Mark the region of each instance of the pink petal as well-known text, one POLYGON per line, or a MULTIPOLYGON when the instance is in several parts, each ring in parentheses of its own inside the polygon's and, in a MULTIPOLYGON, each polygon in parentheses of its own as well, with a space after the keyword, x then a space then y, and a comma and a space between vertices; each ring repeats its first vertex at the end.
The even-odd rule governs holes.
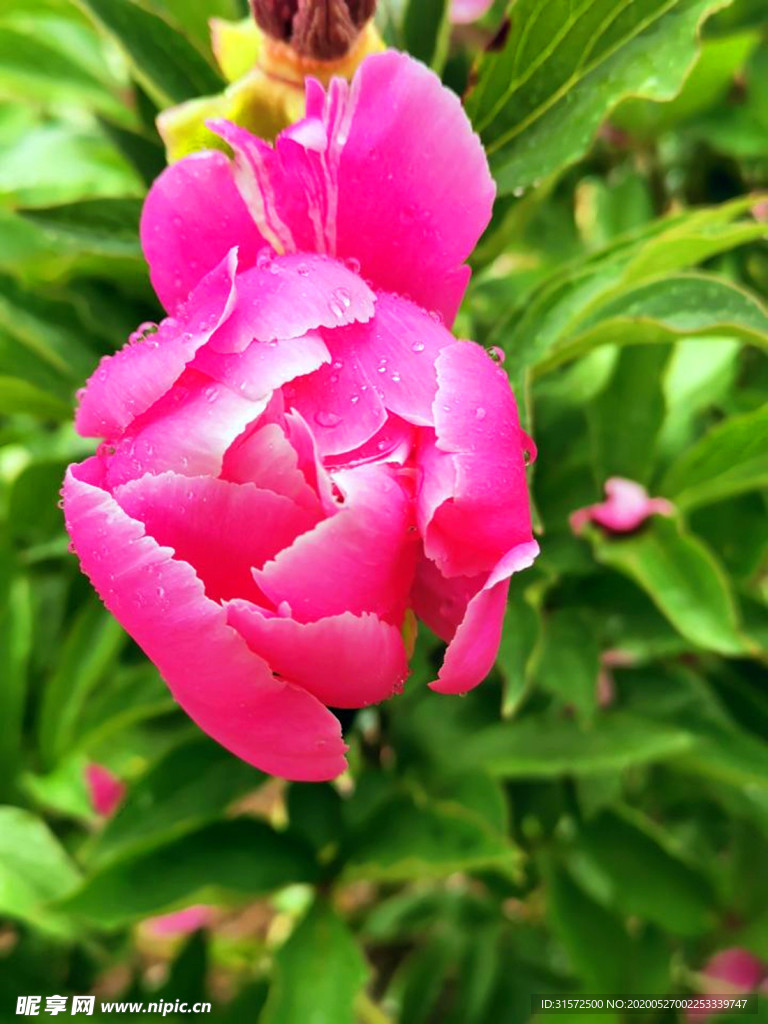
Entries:
POLYGON ((510 581, 504 580, 487 589, 483 588, 470 600, 464 617, 446 651, 438 679, 429 684, 433 690, 446 694, 458 694, 465 693, 484 680, 494 665, 500 643, 510 581))
POLYGON ((302 255, 259 259, 257 266, 238 276, 236 304, 232 315, 212 339, 211 346, 219 352, 242 352, 255 339, 265 342, 281 339, 302 337, 320 327, 335 328, 359 321, 364 322, 370 319, 374 312, 375 295, 359 276, 337 261, 322 256, 302 255))
POLYGON ((456 95, 442 86, 437 76, 411 57, 391 51, 366 58, 349 87, 342 79, 334 79, 325 98, 316 82, 307 85, 307 119, 279 136, 274 150, 239 127, 218 120, 209 124, 235 151, 235 177, 261 235, 279 252, 321 251, 360 263, 364 277, 382 289, 411 297, 421 307, 437 310, 452 323, 469 279, 469 268, 463 265, 489 220, 495 191, 483 149, 456 95))
POLYGON ((433 404, 437 389, 435 362, 440 350, 456 341, 441 322, 413 303, 396 295, 378 293, 374 318, 366 324, 356 324, 339 331, 334 331, 328 342, 333 354, 343 360, 354 354, 388 410, 416 425, 434 425, 433 404))
POLYGON ((268 395, 288 382, 317 370, 331 358, 327 348, 319 334, 312 332, 302 337, 266 342, 253 340, 243 352, 235 354, 224 354, 209 347, 198 353, 193 366, 213 379, 219 381, 248 399, 257 400, 268 395))
POLYGON ((283 153, 279 153, 263 140, 253 135, 246 129, 223 119, 214 119, 207 122, 207 126, 227 143, 234 153, 234 179, 252 218, 261 234, 277 253, 316 252, 332 252, 321 243, 307 210, 307 197, 303 183, 290 165, 292 152, 300 157, 305 151, 299 139, 313 143, 317 134, 311 130, 306 137, 301 130, 301 122, 289 129, 283 153))
POLYGON ((450 17, 451 21, 455 24, 468 24, 482 17, 492 6, 494 0, 451 0, 450 17))
POLYGON ((408 461, 416 446, 419 432, 414 426, 395 415, 389 415, 381 429, 360 447, 339 455, 337 459, 326 457, 326 465, 339 468, 348 468, 372 462, 386 462, 404 466, 408 461))
POLYGON ((527 441, 519 426, 515 402, 506 376, 481 347, 469 342, 458 342, 442 349, 437 358, 438 392, 433 406, 437 441, 431 444, 427 435, 418 460, 424 473, 419 496, 419 520, 427 556, 435 561, 445 576, 472 575, 491 570, 507 554, 532 539, 524 454, 527 441))
POLYGON ((127 345, 115 355, 104 357, 79 396, 79 406, 76 416, 76 428, 82 436, 114 438, 127 428, 133 420, 152 406, 182 374, 186 365, 230 314, 234 300, 234 285, 238 253, 233 249, 199 284, 187 304, 179 309, 176 319, 170 318, 163 321, 155 332, 127 345))
MULTIPOLYGON (((354 353, 349 353, 342 359, 337 359, 310 376, 295 380, 284 392, 287 405, 297 410, 311 427, 320 456, 327 457, 357 448, 371 438, 386 422, 386 410, 379 396, 354 353)), ((334 332, 328 332, 326 336, 330 342, 334 332)))
POLYGON ((211 924, 214 918, 214 911, 212 907, 204 905, 193 905, 182 910, 165 915, 156 916, 147 920, 145 924, 149 931, 157 937, 175 937, 188 935, 211 924))
POLYGON ((494 665, 500 643, 509 585, 509 576, 530 566, 538 553, 538 545, 533 541, 522 544, 507 554, 491 573, 473 577, 457 577, 446 579, 432 562, 425 558, 420 561, 412 597, 415 612, 434 631, 449 643, 437 680, 429 684, 435 691, 448 694, 464 693, 484 680, 494 665))
POLYGON ((206 595, 213 600, 243 597, 259 600, 261 596, 252 578, 251 568, 261 566, 317 523, 319 516, 301 508, 288 498, 249 484, 238 484, 210 477, 187 477, 168 472, 157 476, 145 476, 116 489, 113 496, 128 516, 144 524, 147 534, 163 546, 175 549, 174 557, 190 564, 204 584, 206 595))
POLYGON ((299 455, 289 441, 283 428, 278 423, 266 423, 239 437, 225 454, 221 475, 224 479, 239 483, 251 482, 258 486, 289 498, 302 507, 311 510, 319 510, 321 506, 317 493, 309 484, 299 465, 299 455))
POLYGON ((169 392, 148 413, 134 421, 125 437, 118 443, 108 463, 108 480, 112 487, 148 473, 159 474, 169 469, 190 476, 219 475, 225 452, 248 425, 256 420, 266 407, 268 401, 252 402, 238 395, 225 386, 189 369, 169 392))
POLYGON ((347 499, 336 513, 302 536, 254 575, 259 588, 278 606, 286 601, 292 616, 300 622, 311 622, 348 611, 357 614, 372 612, 382 619, 399 624, 404 613, 415 565, 415 534, 410 534, 411 510, 408 496, 390 468, 384 465, 370 465, 334 474, 335 482, 347 499))
POLYGON ((266 243, 259 233, 235 185, 229 160, 222 152, 206 151, 191 155, 167 168, 154 183, 145 202, 141 223, 141 239, 145 257, 149 264, 152 283, 162 303, 171 314, 185 301, 202 277, 219 264, 234 246, 238 246, 241 269, 253 265, 260 250, 266 243))
POLYGON ((107 606, 157 666, 179 703, 203 730, 236 755, 267 772, 292 779, 312 781, 333 778, 345 769, 344 748, 337 719, 305 690, 275 679, 265 662, 250 651, 240 636, 226 622, 226 610, 205 596, 202 585, 190 566, 171 557, 171 552, 146 535, 142 525, 128 517, 110 495, 89 482, 98 477, 99 463, 90 459, 84 465, 69 467, 64 486, 65 515, 68 530, 84 570, 107 606))
POLYGON ((89 763, 85 769, 85 779, 89 794, 91 805, 96 814, 105 817, 109 817, 113 815, 123 800, 127 787, 106 767, 97 763, 89 763))
POLYGON ((577 534, 581 532, 588 522, 594 522, 610 532, 619 533, 631 532, 637 529, 651 516, 655 514, 667 516, 674 514, 674 507, 667 499, 649 497, 645 488, 637 482, 613 476, 605 482, 606 501, 577 510, 570 517, 571 530, 577 534))
POLYGON ((303 625, 290 618, 265 616, 257 607, 245 601, 231 601, 228 606, 228 621, 242 634, 253 651, 268 662, 274 672, 299 684, 325 704, 341 708, 364 707, 390 697, 402 684, 407 674, 407 660, 400 630, 370 614, 354 615, 348 612, 303 625))
POLYGON ((331 209, 336 205, 334 254, 360 260, 363 275, 379 288, 408 296, 423 308, 439 310, 447 322, 452 324, 470 275, 464 264, 490 218, 495 189, 480 140, 473 132, 458 97, 443 86, 436 75, 414 59, 391 50, 365 59, 345 97, 346 88, 339 83, 326 100, 325 117, 330 143, 326 158, 332 179, 328 186, 331 209))

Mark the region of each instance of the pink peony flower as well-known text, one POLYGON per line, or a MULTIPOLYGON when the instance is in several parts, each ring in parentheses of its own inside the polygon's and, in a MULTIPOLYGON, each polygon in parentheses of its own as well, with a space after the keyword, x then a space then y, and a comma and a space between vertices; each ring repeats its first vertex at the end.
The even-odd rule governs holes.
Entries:
POLYGON ((455 340, 448 331, 470 276, 464 261, 489 219, 494 191, 484 154, 457 99, 424 66, 393 51, 366 59, 351 86, 336 79, 326 95, 316 82, 307 83, 307 117, 280 135, 274 149, 232 123, 214 123, 234 151, 234 165, 220 152, 198 153, 166 169, 152 188, 143 213, 142 238, 154 285, 170 316, 101 363, 81 394, 76 425, 82 434, 105 439, 96 456, 69 468, 63 489, 66 524, 83 568, 108 607, 156 664, 179 703, 201 728, 239 757, 277 776, 308 780, 332 779, 346 767, 339 721, 328 708, 361 707, 397 693, 408 672, 402 625, 412 610, 449 644, 434 690, 461 693, 482 681, 495 661, 510 574, 531 564, 538 549, 531 533, 522 433, 507 377, 481 346, 455 340))
POLYGON ((651 516, 655 514, 667 516, 674 514, 674 507, 668 500, 661 498, 650 498, 644 487, 633 481, 617 477, 606 480, 605 489, 607 499, 603 502, 579 509, 570 516, 570 525, 574 533, 579 534, 589 522, 594 522, 610 532, 617 533, 624 533, 636 530, 651 516))
POLYGON ((213 919, 213 908, 206 905, 193 905, 179 911, 150 918, 144 923, 150 933, 159 938, 171 938, 188 935, 209 925, 213 919))
POLYGON ((455 24, 465 24, 473 22, 486 14, 493 4, 493 0, 451 0, 450 19, 455 24))
POLYGON ((105 817, 110 817, 117 809, 121 803, 126 791, 126 786, 107 768, 97 763, 91 763, 85 767, 85 779, 92 807, 96 814, 105 817))

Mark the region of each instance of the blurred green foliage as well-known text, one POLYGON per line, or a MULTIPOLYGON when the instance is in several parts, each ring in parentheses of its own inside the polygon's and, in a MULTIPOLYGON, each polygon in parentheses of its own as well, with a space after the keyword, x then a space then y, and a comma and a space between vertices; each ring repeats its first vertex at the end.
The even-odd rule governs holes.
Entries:
POLYGON ((214 1000, 214 1020, 276 1024, 516 1024, 530 1019, 530 993, 586 992, 690 993, 709 954, 738 944, 768 961, 768 698, 764 663, 768 640, 768 413, 768 247, 768 20, 764 0, 520 0, 448 35, 447 4, 382 0, 379 17, 387 39, 432 62, 459 93, 489 151, 500 194, 492 224, 474 257, 475 275, 456 332, 500 348, 539 451, 531 482, 543 553, 535 568, 514 578, 500 660, 490 680, 462 701, 426 690, 438 651, 428 635, 420 639, 407 692, 384 706, 359 713, 349 727, 352 771, 335 786, 277 785, 216 747, 179 714, 156 672, 98 603, 69 552, 56 499, 65 464, 90 450, 70 426, 75 391, 103 353, 115 350, 139 322, 160 316, 139 250, 137 228, 142 196, 164 162, 153 119, 160 107, 218 88, 205 22, 246 13, 238 0, 5 0, 0 15, 0 791, 0 1021, 14 1017, 17 995, 94 992, 105 998, 214 1000), (676 503, 677 514, 623 538, 570 533, 568 514, 598 499, 609 475, 629 476, 676 503), (195 903, 217 907, 213 925, 187 941, 151 938, 144 919, 195 903), (83 773, 88 762, 105 764, 129 785, 121 810, 105 824, 89 808, 83 773))

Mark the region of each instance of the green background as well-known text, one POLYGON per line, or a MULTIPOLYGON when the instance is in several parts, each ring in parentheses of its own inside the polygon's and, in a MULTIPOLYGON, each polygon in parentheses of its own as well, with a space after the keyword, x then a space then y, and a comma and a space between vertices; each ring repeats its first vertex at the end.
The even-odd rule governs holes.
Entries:
MULTIPOLYGON (((210 742, 178 712, 157 673, 98 602, 68 551, 57 497, 65 464, 91 451, 71 428, 74 393, 102 355, 119 347, 138 323, 160 317, 136 238, 142 196, 165 160, 153 123, 158 109, 223 87, 209 50, 207 18, 243 16, 238 0, 5 0, 0 11, 0 883, 0 1020, 15 1018, 16 996, 95 992, 104 998, 213 1000, 212 1020, 274 1024, 511 1024, 530 1020, 530 993, 698 991, 702 967, 716 950, 740 945, 768 962, 768 697, 765 668, 768 609, 767 223, 753 214, 768 186, 768 13, 762 0, 526 0, 496 5, 480 24, 450 30, 443 0, 381 3, 378 17, 387 41, 429 61, 461 95, 486 148, 500 190, 493 221, 473 258, 474 278, 455 330, 501 349, 539 456, 530 478, 542 553, 534 568, 514 578, 499 664, 484 685, 462 700, 428 692, 440 645, 423 634, 405 693, 348 725, 351 770, 338 785, 285 785, 266 779, 210 742), (568 529, 568 514, 598 499, 610 475, 628 476, 675 503, 676 514, 619 539, 592 528, 579 540, 568 529), (92 760, 106 765, 129 785, 124 806, 104 824, 89 807, 83 773, 92 760), (195 902, 215 907, 213 925, 188 939, 157 940, 145 919, 195 902), (600 670, 605 651, 618 652, 623 667, 600 670)), ((672 1022, 673 1013, 631 1019, 672 1022)))

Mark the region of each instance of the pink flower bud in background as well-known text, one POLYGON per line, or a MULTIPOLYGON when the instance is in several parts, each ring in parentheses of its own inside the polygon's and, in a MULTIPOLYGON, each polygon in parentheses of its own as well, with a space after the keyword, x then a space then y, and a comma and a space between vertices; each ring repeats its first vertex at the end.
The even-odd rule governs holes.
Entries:
POLYGON ((470 23, 480 18, 490 9, 493 4, 493 0, 451 0, 450 16, 451 20, 454 24, 465 24, 470 23))
MULTIPOLYGON (((718 995, 745 994, 757 992, 765 983, 768 973, 768 967, 757 957, 745 949, 734 947, 719 951, 709 959, 700 974, 702 994, 718 995)), ((689 1012, 686 1017, 691 1024, 704 1022, 717 1015, 689 1012)))
POLYGON ((96 814, 105 817, 110 817, 116 811, 123 799, 126 791, 126 786, 110 771, 105 767, 96 763, 90 763, 85 769, 85 779, 91 805, 96 814))
POLYGON ((184 909, 164 915, 153 917, 144 921, 144 926, 151 935, 158 938, 173 938, 188 935, 210 925, 214 918, 214 909, 206 905, 193 905, 184 909))
POLYGON ((228 121, 211 124, 235 155, 204 151, 170 166, 152 186, 140 230, 153 284, 169 315, 159 326, 145 325, 122 351, 102 361, 81 396, 76 423, 81 434, 104 439, 95 457, 69 468, 64 487, 65 518, 80 563, 105 603, 158 667, 178 702, 199 725, 233 753, 268 772, 292 779, 328 780, 345 769, 339 721, 329 709, 363 707, 396 694, 407 676, 406 624, 413 613, 449 644, 434 690, 461 694, 482 681, 496 659, 511 574, 530 565, 539 548, 532 536, 525 467, 526 438, 506 375, 482 347, 453 337, 449 330, 470 277, 466 259, 490 218, 494 189, 483 150, 457 98, 424 65, 393 51, 365 59, 351 86, 336 78, 326 94, 317 81, 307 83, 307 117, 280 134, 274 148, 228 121))
POLYGON ((650 498, 645 488, 637 482, 613 476, 605 482, 606 501, 577 510, 571 515, 569 520, 572 531, 578 535, 588 523, 592 522, 613 533, 625 533, 637 530, 651 515, 671 516, 674 512, 674 506, 668 500, 661 498, 650 498))

